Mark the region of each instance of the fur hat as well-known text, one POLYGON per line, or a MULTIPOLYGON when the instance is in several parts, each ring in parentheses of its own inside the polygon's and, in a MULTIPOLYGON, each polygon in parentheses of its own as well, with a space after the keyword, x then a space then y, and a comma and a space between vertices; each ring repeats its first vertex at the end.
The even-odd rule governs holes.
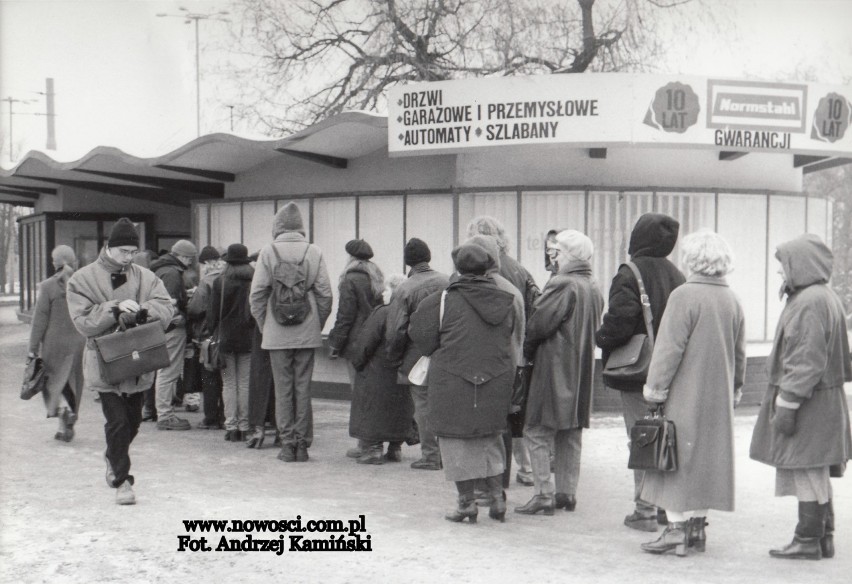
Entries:
POLYGON ((123 217, 118 220, 111 229, 107 244, 108 247, 133 246, 139 247, 139 236, 137 231, 130 219, 123 217))
POLYGON ((179 240, 172 246, 171 251, 172 254, 195 258, 198 253, 196 246, 191 242, 187 240, 179 240))
POLYGON ((463 274, 484 275, 490 267, 493 267, 493 259, 485 249, 479 245, 474 243, 464 243, 453 250, 452 257, 459 274, 463 274))
POLYGON ((229 245, 226 253, 222 258, 226 262, 230 264, 246 264, 250 262, 247 247, 239 243, 236 243, 229 245))
POLYGON ((354 239, 346 243, 345 250, 349 255, 361 260, 369 260, 374 256, 373 251, 369 243, 361 239, 354 239))
POLYGON ((215 247, 207 245, 202 249, 199 255, 198 260, 199 263, 204 263, 211 260, 215 260, 220 259, 221 255, 219 251, 215 247))
POLYGON ((282 233, 287 232, 298 232, 305 236, 304 224, 301 213, 298 206, 293 202, 289 202, 276 213, 273 225, 273 237, 276 237, 282 233))
POLYGON ((431 261, 431 252, 427 244, 419 238, 411 238, 406 244, 404 248, 404 261, 406 266, 413 266, 420 263, 431 261))

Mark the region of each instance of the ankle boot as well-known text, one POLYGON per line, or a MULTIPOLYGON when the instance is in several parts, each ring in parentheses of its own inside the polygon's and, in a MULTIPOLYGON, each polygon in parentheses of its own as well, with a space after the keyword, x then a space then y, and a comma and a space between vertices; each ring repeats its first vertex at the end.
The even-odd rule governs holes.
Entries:
POLYGON ((818 560, 822 558, 820 542, 820 538, 816 537, 802 537, 798 535, 794 535, 793 541, 783 548, 770 550, 770 556, 781 559, 803 559, 818 560))
POLYGON ((706 539, 705 526, 709 524, 706 521, 706 517, 695 517, 690 520, 690 532, 688 544, 689 547, 694 547, 697 552, 704 552, 706 548, 706 539))
POLYGON ((675 549, 676 555, 683 557, 687 552, 689 534, 689 522, 669 522, 661 536, 656 541, 641 544, 641 549, 647 552, 657 554, 662 554, 675 549))
POLYGON ((457 509, 444 516, 449 521, 458 523, 467 518, 470 523, 476 523, 478 514, 478 508, 475 501, 474 490, 474 480, 469 480, 465 481, 457 481, 456 485, 459 492, 457 509))
POLYGON ((576 505, 576 496, 572 494, 556 493, 555 496, 555 509, 564 509, 567 511, 571 512, 575 511, 576 505))
POLYGON ((65 436, 68 429, 65 416, 65 410, 63 409, 58 412, 58 429, 54 436, 55 440, 65 441, 65 436))
POLYGON ((256 426, 250 433, 247 439, 246 446, 248 448, 253 448, 258 449, 262 448, 265 437, 264 429, 262 425, 260 426, 256 426))
POLYGON ((833 504, 830 499, 823 507, 825 508, 824 515, 824 534, 820 541, 821 552, 823 558, 833 558, 835 553, 833 540, 834 524, 834 519, 833 504))
POLYGON ((401 453, 401 443, 393 442, 388 444, 387 451, 385 455, 384 454, 384 459, 389 462, 401 462, 402 458, 401 453))
POLYGON ((505 523, 506 503, 506 495, 503 489, 503 475, 495 475, 486 479, 487 484, 490 496, 489 518, 505 523))
POLYGON ((820 541, 825 536, 825 523, 826 505, 821 505, 814 501, 799 501, 798 506, 798 515, 799 519, 792 542, 783 548, 769 551, 771 557, 786 559, 806 559, 819 560, 822 556, 820 541))
POLYGON ((554 515, 555 505, 553 495, 549 494, 539 494, 532 497, 525 505, 515 508, 516 513, 532 515, 542 511, 544 515, 550 516, 554 515))

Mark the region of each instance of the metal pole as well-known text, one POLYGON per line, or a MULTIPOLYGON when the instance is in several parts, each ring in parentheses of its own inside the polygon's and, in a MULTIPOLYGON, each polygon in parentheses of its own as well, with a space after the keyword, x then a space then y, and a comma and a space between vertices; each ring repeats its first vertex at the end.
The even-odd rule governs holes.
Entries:
POLYGON ((200 60, 199 53, 200 55, 199 42, 199 18, 195 18, 195 30, 196 52, 196 89, 197 123, 197 136, 200 137, 200 60))
POLYGON ((11 98, 7 98, 9 105, 9 129, 10 143, 9 156, 10 162, 14 162, 13 147, 13 104, 14 100, 11 98))

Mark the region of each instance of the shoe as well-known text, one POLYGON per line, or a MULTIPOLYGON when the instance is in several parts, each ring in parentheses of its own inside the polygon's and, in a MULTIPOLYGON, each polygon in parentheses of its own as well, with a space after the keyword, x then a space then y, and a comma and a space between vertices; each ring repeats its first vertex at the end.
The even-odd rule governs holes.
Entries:
POLYGON ((273 442, 273 446, 281 446, 282 444, 280 433, 279 431, 276 431, 275 437, 273 442))
POLYGON ((690 531, 689 522, 672 522, 668 523, 664 531, 658 539, 652 542, 644 543, 640 546, 643 551, 656 554, 662 554, 675 549, 676 555, 681 557, 686 556, 690 531))
POLYGON ((299 442, 295 449, 295 462, 306 462, 309 460, 308 449, 304 442, 299 442))
POLYGON ((658 524, 655 515, 642 515, 639 511, 635 511, 630 515, 626 516, 624 520, 624 525, 630 528, 646 532, 656 532, 658 529, 658 524))
POLYGON ((705 528, 708 524, 705 517, 695 517, 690 520, 690 532, 688 544, 689 547, 694 547, 697 552, 704 552, 706 549, 706 537, 705 528))
POLYGON ((239 430, 233 430, 231 431, 230 440, 232 442, 242 442, 243 440, 243 432, 239 430))
POLYGON ((376 465, 380 465, 384 464, 385 460, 380 450, 377 451, 369 450, 356 460, 356 464, 376 465))
POLYGON ((656 512, 656 521, 658 525, 662 526, 666 526, 668 523, 667 515, 665 509, 658 508, 656 512))
POLYGON ((443 469, 440 462, 435 462, 423 459, 421 459, 411 463, 410 467, 413 469, 426 470, 432 470, 434 471, 443 469))
POLYGON ((206 420, 203 420, 197 424, 196 428, 203 430, 217 430, 222 428, 222 426, 216 422, 211 423, 206 420))
POLYGON ((54 434, 54 439, 66 442, 70 442, 74 436, 73 426, 76 421, 77 417, 69 408, 62 408, 58 415, 59 427, 58 431, 54 434))
POLYGON ((563 508, 567 511, 571 512, 575 511, 576 505, 576 499, 575 495, 571 494, 571 495, 563 493, 555 493, 555 508, 558 509, 563 509, 563 508))
POLYGON ((820 539, 820 545, 822 558, 833 558, 835 554, 835 550, 833 540, 833 534, 827 534, 820 539))
POLYGON ((155 411, 150 411, 143 409, 142 416, 142 422, 155 421, 159 420, 155 411))
POLYGON ((540 495, 535 495, 524 505, 519 507, 515 507, 514 512, 522 514, 533 515, 543 510, 544 515, 550 516, 554 515, 555 504, 553 497, 549 495, 539 494, 540 495))
POLYGON ((770 556, 781 559, 802 559, 819 560, 823 557, 819 537, 802 537, 795 535, 791 543, 780 549, 774 549, 769 551, 770 556))
POLYGON ((401 447, 398 446, 394 447, 389 445, 387 451, 384 455, 384 460, 388 462, 401 462, 402 458, 401 453, 401 447))
POLYGON ((104 459, 106 463, 106 472, 105 479, 107 483, 110 488, 116 488, 114 484, 115 478, 115 473, 105 453, 104 455, 104 459))
POLYGON ((833 558, 835 554, 833 535, 835 528, 835 520, 832 500, 829 500, 828 503, 824 504, 825 511, 824 528, 824 534, 820 541, 821 552, 823 558, 833 558))
POLYGON ((282 446, 281 450, 277 456, 278 459, 284 462, 296 462, 296 456, 295 449, 291 446, 282 446))
POLYGON ((136 502, 135 494, 129 481, 125 481, 117 488, 116 497, 116 503, 119 505, 134 505, 136 502))
POLYGON ((516 477, 516 482, 524 486, 534 486, 534 480, 530 477, 517 472, 516 477))
POLYGON ((492 498, 490 493, 488 491, 476 489, 474 492, 474 499, 477 506, 486 507, 490 506, 492 502, 492 498))
POLYGON ((366 452, 359 447, 354 447, 349 449, 346 453, 346 457, 350 458, 357 459, 364 455, 366 452))
POLYGON ((188 412, 195 412, 199 411, 199 406, 197 405, 190 404, 185 406, 185 411, 188 412))
POLYGON ((184 431, 192 429, 190 423, 184 419, 176 417, 165 418, 157 422, 157 430, 164 430, 184 431))
POLYGON ((489 509, 489 517, 494 520, 505 522, 505 514, 507 509, 506 500, 506 494, 500 485, 499 492, 495 491, 491 491, 491 501, 489 509))
POLYGON ((265 437, 264 427, 260 426, 262 427, 257 427, 247 436, 246 445, 247 448, 253 448, 258 449, 262 448, 265 437))
POLYGON ((232 441, 232 434, 236 431, 232 430, 226 430, 224 436, 224 441, 228 442, 232 441))
POLYGON ((472 493, 468 493, 458 496, 458 507, 450 513, 445 515, 445 519, 452 522, 461 523, 466 517, 471 524, 477 523, 478 509, 472 493))

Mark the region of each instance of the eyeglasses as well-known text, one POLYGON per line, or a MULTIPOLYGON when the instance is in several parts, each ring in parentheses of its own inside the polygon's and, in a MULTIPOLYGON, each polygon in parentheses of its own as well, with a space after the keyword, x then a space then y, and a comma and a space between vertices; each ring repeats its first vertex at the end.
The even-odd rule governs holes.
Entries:
POLYGON ((559 247, 546 247, 546 252, 548 256, 553 256, 557 255, 559 251, 559 247))
POLYGON ((125 249, 118 247, 114 248, 110 248, 119 254, 124 256, 127 257, 132 256, 137 253, 138 249, 125 249))

